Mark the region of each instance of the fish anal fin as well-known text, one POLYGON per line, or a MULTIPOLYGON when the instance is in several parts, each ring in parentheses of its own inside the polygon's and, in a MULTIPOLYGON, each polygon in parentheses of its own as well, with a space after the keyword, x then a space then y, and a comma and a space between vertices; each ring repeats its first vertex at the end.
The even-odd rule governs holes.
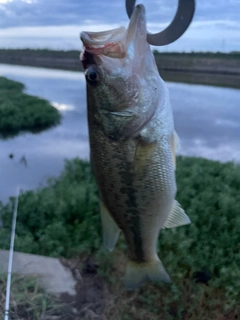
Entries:
POLYGON ((172 228, 188 224, 192 223, 191 222, 189 218, 180 205, 175 199, 173 205, 173 206, 171 211, 165 223, 163 228, 172 228))
POLYGON ((138 263, 130 261, 128 261, 126 268, 126 272, 124 281, 125 285, 126 288, 131 290, 136 289, 143 285, 144 283, 149 281, 155 283, 160 284, 163 282, 167 283, 171 281, 162 263, 159 259, 160 258, 156 258, 154 261, 142 263, 138 263))
POLYGON ((114 248, 119 236, 120 230, 119 228, 111 216, 108 210, 102 201, 101 201, 100 205, 101 211, 101 216, 103 232, 103 239, 104 247, 110 251, 113 251, 114 248))
POLYGON ((176 132, 175 130, 174 133, 174 144, 175 152, 179 150, 180 148, 180 139, 177 133, 176 132))

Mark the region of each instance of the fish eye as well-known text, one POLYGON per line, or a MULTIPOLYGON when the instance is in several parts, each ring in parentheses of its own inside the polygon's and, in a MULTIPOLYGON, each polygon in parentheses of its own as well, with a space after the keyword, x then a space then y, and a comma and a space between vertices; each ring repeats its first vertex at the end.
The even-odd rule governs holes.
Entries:
POLYGON ((92 85, 93 85, 97 84, 100 79, 100 75, 98 71, 94 68, 90 68, 85 71, 85 77, 88 83, 92 85))

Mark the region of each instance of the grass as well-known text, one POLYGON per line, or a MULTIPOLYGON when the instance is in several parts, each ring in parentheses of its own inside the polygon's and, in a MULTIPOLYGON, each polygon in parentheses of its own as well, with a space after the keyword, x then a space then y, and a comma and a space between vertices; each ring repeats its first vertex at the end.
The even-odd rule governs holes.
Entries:
MULTIPOLYGON (((51 179, 45 188, 22 193, 20 197, 15 247, 16 251, 35 253, 57 257, 62 256, 81 260, 85 257, 92 256, 99 266, 98 273, 107 283, 109 293, 107 297, 104 313, 106 319, 124 320, 131 319, 159 319, 170 320, 174 319, 197 320, 207 319, 226 320, 237 319, 240 314, 240 269, 240 232, 240 195, 239 191, 240 179, 240 166, 233 163, 224 163, 197 158, 179 157, 177 163, 178 200, 186 211, 192 221, 191 225, 162 231, 158 242, 158 253, 172 279, 172 284, 162 286, 146 285, 142 288, 134 292, 128 292, 124 290, 121 278, 124 276, 126 244, 122 236, 113 253, 106 252, 102 247, 101 226, 98 205, 98 194, 94 179, 91 174, 89 163, 76 159, 66 162, 65 168, 60 177, 51 179), (209 275, 209 282, 203 279, 209 275)), ((11 222, 13 203, 12 198, 7 205, 0 204, 0 216, 3 222, 3 227, 0 231, 0 248, 9 249, 11 222)))
MULTIPOLYGON (((40 286, 39 288, 38 280, 32 276, 19 276, 15 275, 12 277, 11 294, 11 301, 9 313, 9 319, 20 320, 33 320, 37 319, 48 320, 61 319, 58 317, 61 313, 61 306, 55 297, 51 295, 46 293, 40 286)), ((5 297, 7 278, 6 274, 0 271, 0 319, 4 319, 5 305, 5 297)))
POLYGON ((37 133, 52 127, 60 123, 61 115, 57 109, 50 105, 48 101, 23 93, 24 85, 20 83, 1 77, 0 78, 0 138, 7 138, 17 136, 21 132, 28 132, 37 133))

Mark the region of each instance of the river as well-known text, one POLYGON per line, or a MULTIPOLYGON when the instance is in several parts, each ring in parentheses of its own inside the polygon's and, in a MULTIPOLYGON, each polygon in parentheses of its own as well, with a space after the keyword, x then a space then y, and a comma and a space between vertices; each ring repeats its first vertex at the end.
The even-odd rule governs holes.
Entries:
MULTIPOLYGON (((85 78, 82 73, 58 70, 0 64, 0 75, 24 83, 26 93, 42 97, 52 102, 63 114, 62 124, 57 127, 38 134, 23 134, 13 139, 0 140, 0 200, 5 201, 10 195, 14 195, 18 185, 23 189, 35 188, 45 184, 49 176, 57 176, 63 168, 65 159, 71 159, 76 156, 85 159, 89 159, 88 134, 87 130, 86 109, 85 78), (27 161, 27 167, 19 161, 24 156, 27 161), (9 159, 9 154, 13 154, 13 158, 9 159)), ((240 161, 240 90, 224 88, 176 83, 166 83, 169 89, 174 116, 176 130, 181 140, 181 149, 178 154, 192 156, 198 156, 223 161, 240 161)))

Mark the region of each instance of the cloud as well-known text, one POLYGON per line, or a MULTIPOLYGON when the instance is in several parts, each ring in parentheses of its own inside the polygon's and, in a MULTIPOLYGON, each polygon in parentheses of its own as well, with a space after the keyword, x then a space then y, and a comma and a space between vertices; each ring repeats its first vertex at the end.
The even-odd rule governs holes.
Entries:
MULTIPOLYGON (((111 29, 122 25, 127 26, 128 22, 128 18, 125 9, 125 0, 106 1, 92 0, 90 5, 88 0, 16 0, 0 0, 0 34, 1 38, 0 47, 37 47, 64 48, 66 49, 79 47, 79 33, 83 30, 95 31, 111 29)), ((186 51, 193 50, 200 50, 204 51, 209 50, 239 50, 239 44, 240 25, 239 20, 240 0, 219 0, 215 3, 208 0, 198 0, 196 10, 193 22, 189 28, 179 40, 164 49, 186 51), (223 49, 223 41, 225 44, 223 49)), ((143 0, 147 12, 148 30, 151 32, 158 32, 164 29, 174 17, 177 7, 178 0, 143 0)))
POLYGON ((0 4, 4 4, 10 2, 12 2, 12 0, 0 0, 0 4))
POLYGON ((115 1, 118 3, 107 3, 107 1, 101 1, 95 0, 91 1, 91 7, 88 1, 71 0, 65 1, 66 0, 50 1, 45 0, 25 1, 13 0, 0 6, 6 10, 1 10, 0 17, 0 28, 6 28, 20 26, 62 25, 71 25, 81 23, 88 19, 90 19, 96 22, 112 23, 116 20, 116 16, 124 18, 127 20, 124 5, 120 6, 121 1, 115 1), (7 10, 8 14, 5 14, 7 10))
POLYGON ((33 38, 34 36, 37 38, 53 38, 51 37, 60 38, 72 38, 79 39, 79 35, 81 31, 85 30, 92 31, 106 30, 112 28, 117 28, 118 26, 116 23, 115 25, 109 24, 103 24, 99 25, 91 24, 87 25, 85 24, 83 25, 77 25, 55 26, 47 26, 25 27, 21 27, 20 29, 16 27, 5 29, 0 30, 0 36, 11 37, 18 35, 19 38, 25 38, 29 37, 33 38))
MULTIPOLYGON (((19 26, 62 25, 71 25, 81 23, 89 19, 94 21, 108 24, 116 22, 116 16, 119 23, 124 22, 128 20, 125 10, 125 0, 106 1, 92 0, 90 6, 88 0, 60 0, 56 1, 42 0, 12 0, 7 2, 7 0, 0 0, 0 6, 5 8, 0 15, 0 28, 19 26), (12 19, 9 19, 10 12, 12 19)), ((211 20, 217 20, 226 19, 238 21, 239 18, 240 0, 219 0, 217 4, 206 0, 196 1, 196 11, 194 21, 211 20)), ((148 0, 142 1, 146 7, 148 21, 161 23, 170 22, 175 14, 177 7, 178 0, 148 0)))

